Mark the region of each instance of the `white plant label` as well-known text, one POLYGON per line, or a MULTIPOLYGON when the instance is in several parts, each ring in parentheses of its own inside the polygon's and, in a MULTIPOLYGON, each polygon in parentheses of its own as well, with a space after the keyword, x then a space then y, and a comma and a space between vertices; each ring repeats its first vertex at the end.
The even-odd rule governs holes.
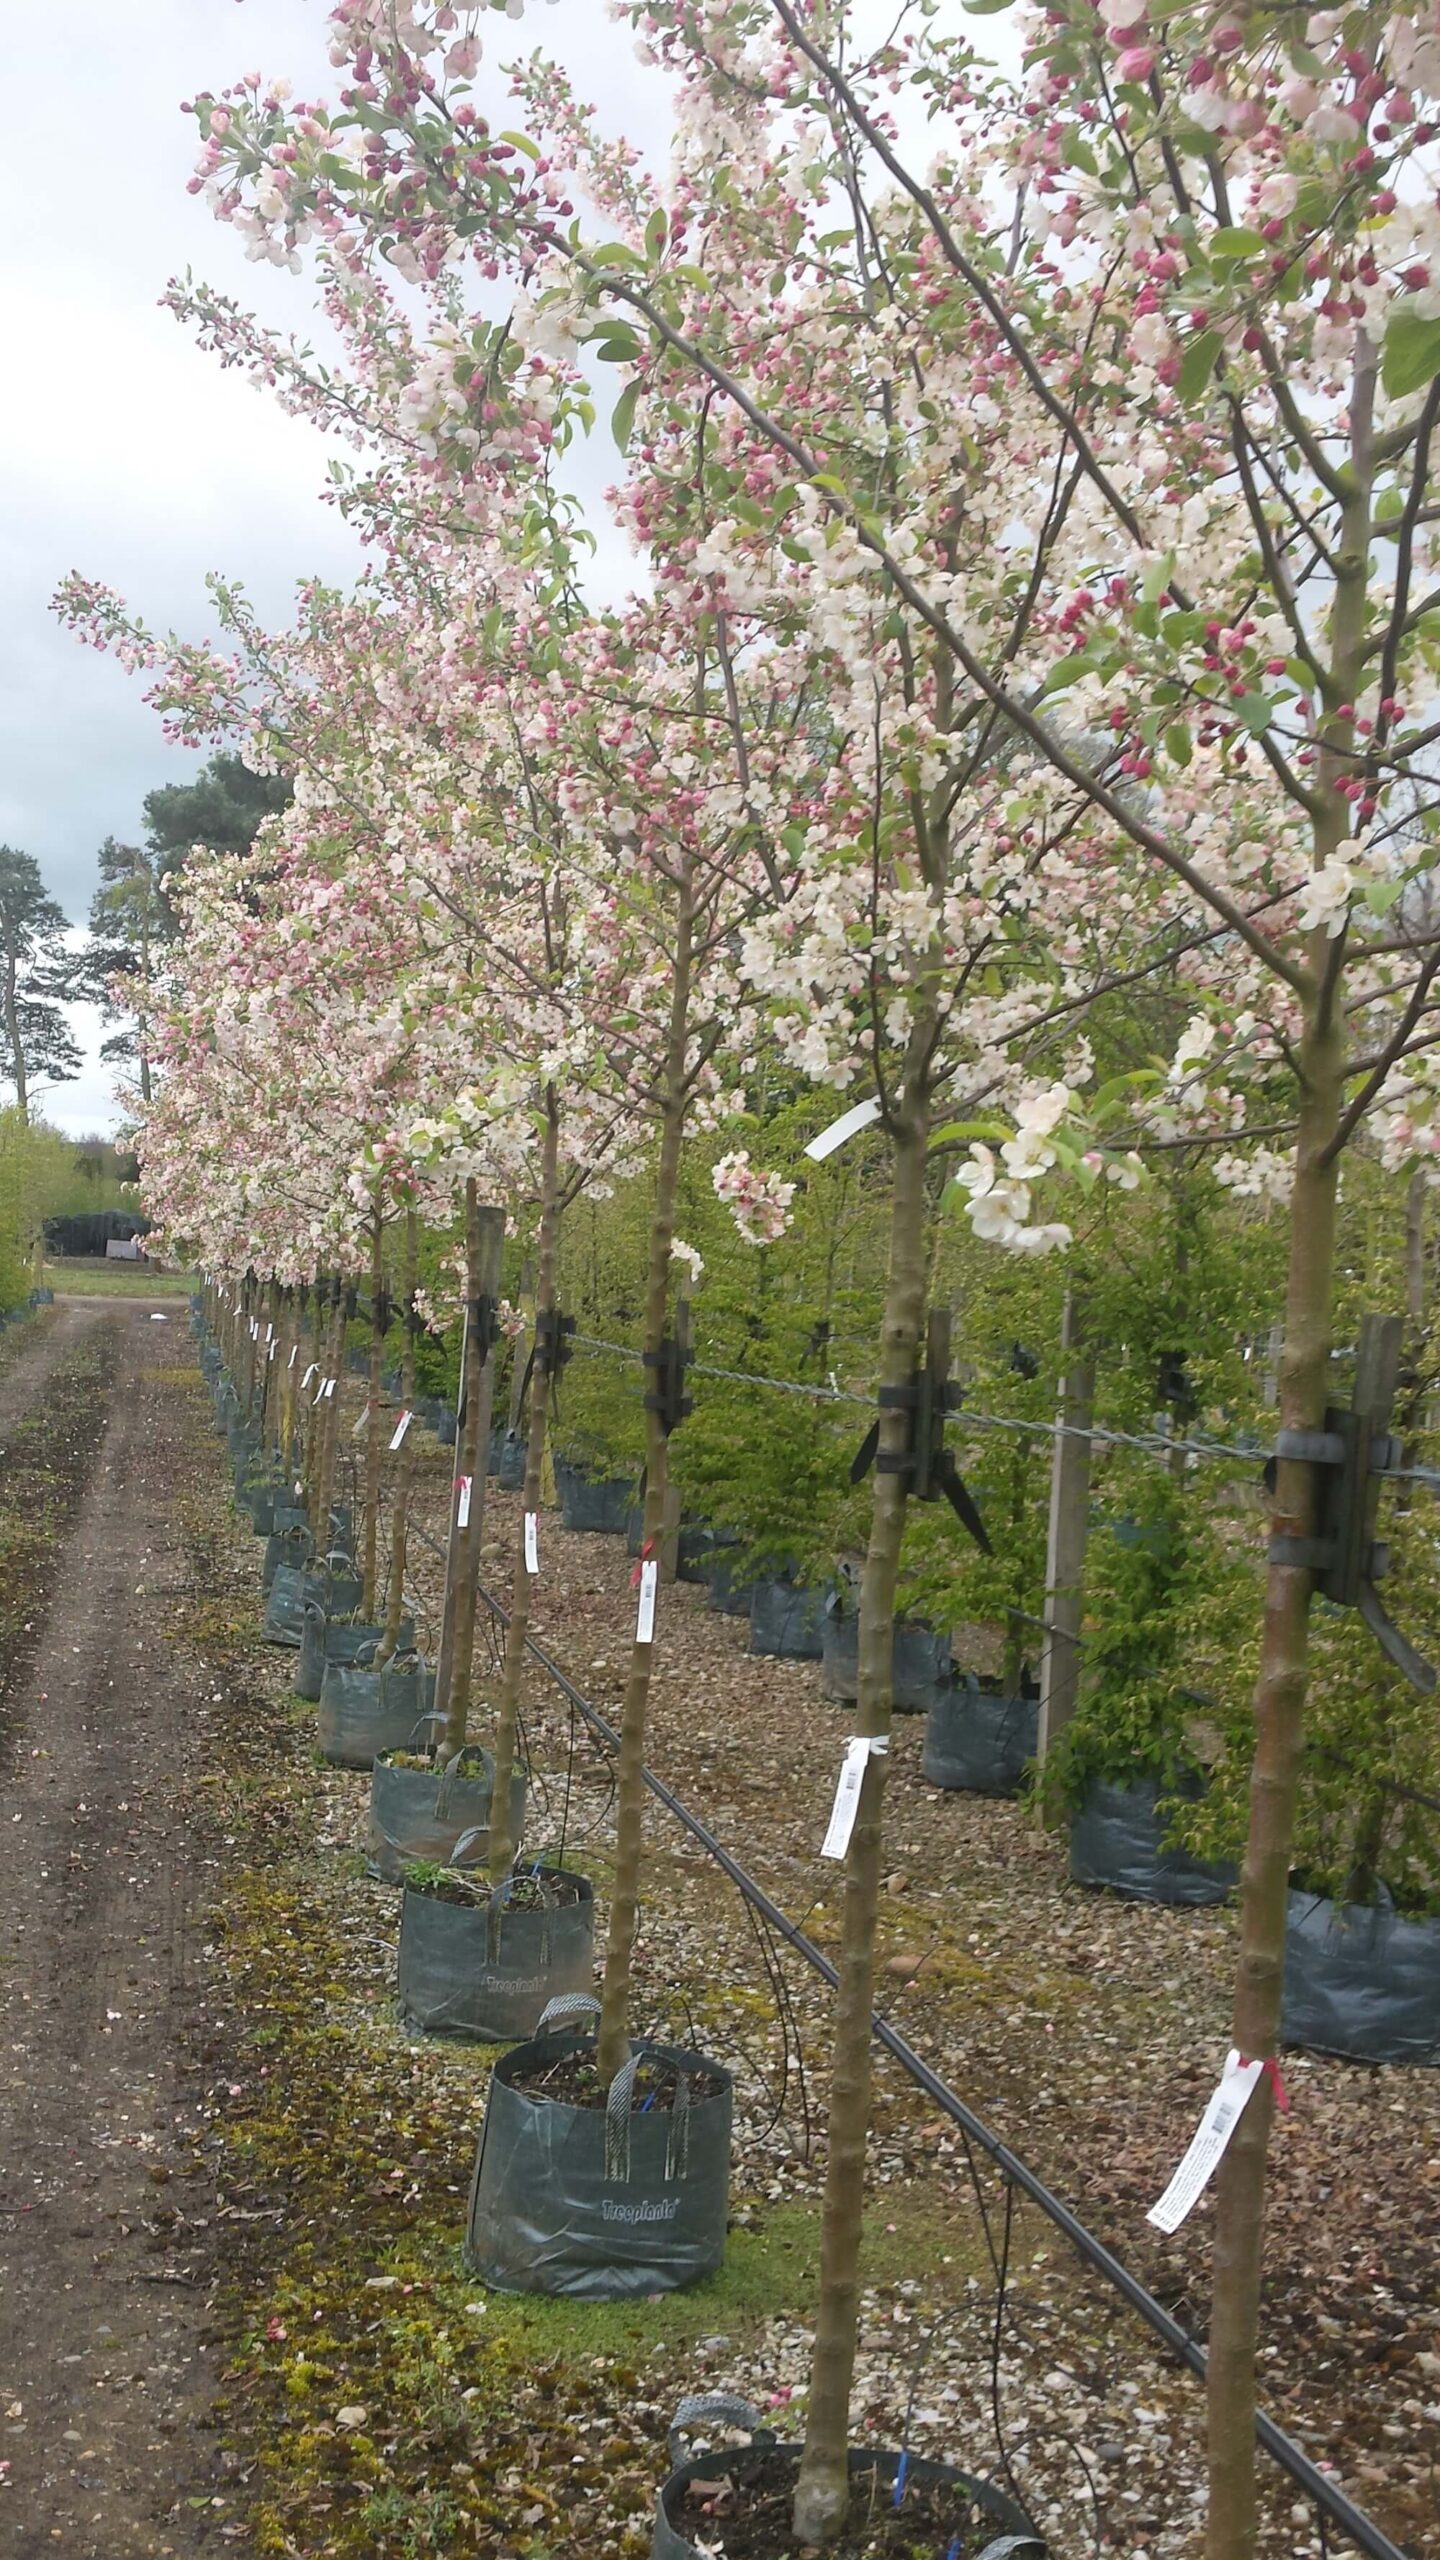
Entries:
POLYGON ((258 1321, 252 1317, 249 1321, 249 1331, 252 1341, 258 1339, 259 1331, 258 1321))
POLYGON ((412 1418, 411 1410, 407 1407, 401 1413, 389 1444, 389 1450, 392 1454, 401 1448, 412 1418))
POLYGON ((292 1371, 296 1364, 298 1357, 299 1344, 297 1342, 292 1348, 287 1366, 292 1371))
POLYGON ((365 1429, 367 1424, 371 1407, 367 1399, 352 1427, 351 1434, 352 1440, 358 1440, 365 1429))
POLYGON ((659 1568, 657 1559, 652 1558, 642 1563, 640 1576, 636 1642, 648 1644, 653 1641, 659 1568))
POLYGON ((828 1827, 819 1855, 827 1859, 841 1861, 847 1852, 857 1815, 865 1770, 870 1756, 883 1756, 888 1750, 888 1738, 857 1735, 850 1738, 839 1776, 828 1827))
POLYGON ((458 1479, 459 1499, 456 1517, 458 1527, 463 1530, 468 1526, 470 1517, 471 1497, 471 1478, 467 1475, 461 1475, 458 1479))
POLYGON ((326 1399, 332 1399, 335 1395, 338 1382, 336 1378, 330 1377, 324 1383, 322 1393, 326 1399))
POLYGON ((1219 2083, 1210 2099, 1192 2141, 1162 2196, 1147 2214, 1147 2221, 1166 2234, 1172 2234, 1185 2220, 1209 2182, 1233 2134, 1246 2105, 1265 2067, 1261 2059, 1242 2059, 1237 2049, 1230 2049, 1219 2083))
POLYGON ((305 1392, 311 1380, 316 1375, 317 1363, 311 1362, 303 1374, 300 1383, 300 1393, 305 1392))
POLYGON ((527 1512, 524 1517, 524 1558, 526 1571, 532 1575, 538 1575, 540 1569, 538 1550, 538 1516, 533 1512, 527 1512))
POLYGON ((273 1324, 267 1324, 266 1333, 267 1345, 274 1347, 276 1340, 276 1334, 273 1324))
POLYGON ((267 1361, 273 1362, 279 1346, 277 1340, 273 1338, 269 1341, 267 1353, 267 1361))
POLYGON ((803 1151, 813 1161, 823 1161, 860 1130, 872 1124, 880 1117, 881 1107, 879 1099, 873 1098, 854 1106, 809 1142, 803 1151))

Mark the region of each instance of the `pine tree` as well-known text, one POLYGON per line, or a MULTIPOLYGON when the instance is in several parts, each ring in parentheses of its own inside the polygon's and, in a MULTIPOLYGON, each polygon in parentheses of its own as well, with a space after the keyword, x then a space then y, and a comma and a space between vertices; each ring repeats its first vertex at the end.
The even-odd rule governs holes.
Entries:
POLYGON ((64 946, 69 924, 58 903, 46 893, 35 858, 8 846, 0 846, 0 1076, 14 1084, 16 1109, 28 1126, 31 1087, 38 1076, 62 1082, 78 1076, 83 1060, 66 1018, 65 1005, 75 996, 80 965, 64 946))

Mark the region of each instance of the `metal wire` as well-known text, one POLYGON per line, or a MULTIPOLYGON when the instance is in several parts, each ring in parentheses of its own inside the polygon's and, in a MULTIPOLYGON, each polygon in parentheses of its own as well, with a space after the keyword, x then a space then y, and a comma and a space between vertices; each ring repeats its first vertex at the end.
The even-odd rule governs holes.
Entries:
MULTIPOLYGON (((1047 1440, 1080 1439, 1092 1445, 1130 1448, 1152 1456, 1237 1460, 1248 1475, 1262 1466, 1271 1453, 1258 1444, 1235 1444, 1159 1432, 1137 1433, 1099 1424, 1085 1426, 987 1413, 964 1406, 954 1416, 957 1429, 987 1429, 1047 1440)), ((803 1398, 823 1404, 843 1404, 873 1412, 874 1398, 830 1384, 798 1381, 696 1361, 690 1364, 693 1374, 803 1398)), ((641 1364, 644 1355, 631 1347, 577 1334, 573 1339, 577 1347, 641 1364)), ((1406 1477, 1440 1486, 1440 1469, 1386 1469, 1387 1481, 1406 1477)))

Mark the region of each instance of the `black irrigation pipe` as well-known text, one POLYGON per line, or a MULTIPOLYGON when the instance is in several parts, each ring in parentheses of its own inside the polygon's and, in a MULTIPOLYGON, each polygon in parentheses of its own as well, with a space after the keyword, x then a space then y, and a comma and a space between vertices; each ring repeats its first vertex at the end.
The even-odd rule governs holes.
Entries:
MULTIPOLYGON (((1067 2238, 1080 2256, 1112 2285, 1192 2373, 1203 2379, 1207 2360, 1199 2344, 1130 2271, 970 2108, 887 2020, 872 2011, 872 2034, 941 2111, 960 2127, 1067 2238)), ((1262 2411, 1256 2411, 1256 2439, 1292 2480, 1372 2560, 1407 2560, 1407 2555, 1262 2411)), ((744 1897, 833 1990, 838 1988, 838 1972, 821 1948, 796 1925, 667 1784, 644 1765, 645 1786, 709 1854, 744 1897)), ((527 1649, 609 1751, 618 1752, 621 1737, 542 1646, 527 1635, 527 1649)), ((482 1583, 481 1593, 492 1613, 508 1626, 508 1611, 482 1583)))

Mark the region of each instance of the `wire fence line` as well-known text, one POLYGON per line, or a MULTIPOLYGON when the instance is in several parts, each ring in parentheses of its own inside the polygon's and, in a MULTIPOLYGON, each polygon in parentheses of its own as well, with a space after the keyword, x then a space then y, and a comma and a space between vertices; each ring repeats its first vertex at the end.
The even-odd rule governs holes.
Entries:
MULTIPOLYGON (((962 1405, 952 1417, 958 1429, 976 1428, 1053 1441, 1076 1438, 1092 1445, 1129 1448, 1153 1457, 1232 1461, 1252 1476, 1274 1453, 1259 1443, 1233 1443, 1159 1431, 1129 1432, 1103 1424, 1082 1426, 1051 1420, 998 1415, 962 1405)), ((876 1410, 874 1398, 829 1382, 798 1381, 696 1360, 689 1364, 690 1374, 797 1397, 826 1405, 845 1405, 869 1412, 876 1410)), ((643 1367, 644 1353, 630 1346, 578 1333, 570 1338, 577 1348, 614 1357, 643 1367)), ((1430 1467, 1386 1469, 1387 1481, 1412 1480, 1440 1490, 1440 1469, 1430 1467)))

